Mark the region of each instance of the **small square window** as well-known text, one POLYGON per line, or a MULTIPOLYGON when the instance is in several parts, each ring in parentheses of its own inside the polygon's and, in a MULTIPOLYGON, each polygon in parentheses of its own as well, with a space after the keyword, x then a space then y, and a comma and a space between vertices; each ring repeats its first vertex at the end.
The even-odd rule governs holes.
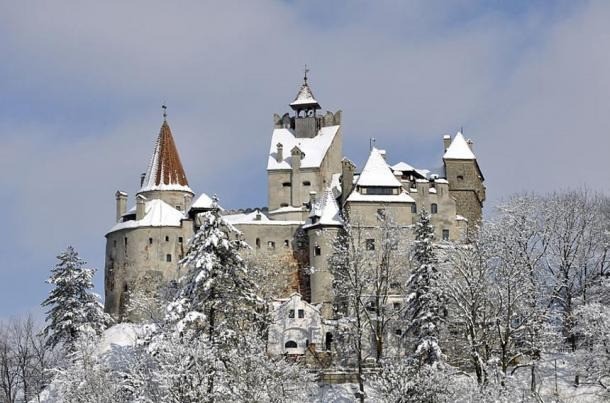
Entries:
POLYGON ((449 230, 447 229, 443 229, 442 232, 442 240, 445 241, 449 241, 449 230))
POLYGON ((275 242, 273 241, 268 241, 267 246, 269 250, 271 250, 275 249, 275 242))
POLYGON ((299 309, 298 312, 298 318, 304 318, 304 311, 303 309, 299 309))
POLYGON ((397 302, 394 302, 393 305, 393 309, 396 310, 400 310, 401 306, 401 304, 397 302))
POLYGON ((402 335, 402 331, 401 329, 397 329, 396 328, 395 333, 397 336, 401 336, 402 335))
POLYGON ((179 243, 183 243, 183 237, 178 237, 178 241, 179 243))
POLYGON ((295 311, 296 310, 292 309, 288 311, 290 312, 289 313, 288 317, 290 318, 294 318, 295 316, 295 311))
POLYGON ((375 249, 375 240, 373 239, 366 239, 365 244, 365 246, 366 250, 370 251, 374 251, 375 249))
POLYGON ((284 240, 284 247, 288 248, 290 245, 290 244, 289 240, 284 240))
POLYGON ((167 254, 166 257, 166 262, 171 262, 172 260, 172 256, 171 254, 167 254))

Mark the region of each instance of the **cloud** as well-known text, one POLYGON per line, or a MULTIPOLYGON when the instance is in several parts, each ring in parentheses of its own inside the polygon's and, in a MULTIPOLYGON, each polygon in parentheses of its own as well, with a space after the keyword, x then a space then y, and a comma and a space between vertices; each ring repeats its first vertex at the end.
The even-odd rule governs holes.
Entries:
POLYGON ((492 8, 485 2, 285 2, 266 1, 250 2, 69 1, 46 3, 24 1, 5 4, 0 19, 0 50, 5 57, 0 65, 0 192, 5 219, 0 251, 5 263, 0 269, 4 310, 9 313, 44 298, 43 282, 56 254, 70 242, 96 267, 103 268, 104 234, 114 220, 114 190, 137 191, 139 174, 145 170, 161 121, 160 104, 169 104, 169 119, 193 190, 218 194, 229 208, 266 204, 265 158, 274 113, 283 113, 299 87, 304 63, 310 65, 313 90, 324 109, 344 111, 344 153, 361 165, 372 136, 393 161, 404 160, 427 168, 440 165, 441 136, 462 126, 472 139, 487 180, 490 203, 518 190, 547 190, 586 183, 596 189, 608 189, 610 61, 605 49, 610 33, 610 6, 605 2, 544 4, 511 2, 492 8), (27 290, 15 291, 14 283, 28 284, 27 290))

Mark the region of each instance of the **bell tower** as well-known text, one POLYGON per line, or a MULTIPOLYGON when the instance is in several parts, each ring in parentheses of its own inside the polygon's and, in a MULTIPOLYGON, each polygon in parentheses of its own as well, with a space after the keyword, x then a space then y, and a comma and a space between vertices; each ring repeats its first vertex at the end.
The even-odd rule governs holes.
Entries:
POLYGON ((312 138, 318 133, 319 127, 319 120, 317 116, 317 111, 321 108, 318 102, 315 98, 311 89, 308 84, 308 79, 307 74, 309 71, 305 66, 304 77, 304 81, 295 99, 289 106, 296 112, 294 124, 296 138, 312 138))

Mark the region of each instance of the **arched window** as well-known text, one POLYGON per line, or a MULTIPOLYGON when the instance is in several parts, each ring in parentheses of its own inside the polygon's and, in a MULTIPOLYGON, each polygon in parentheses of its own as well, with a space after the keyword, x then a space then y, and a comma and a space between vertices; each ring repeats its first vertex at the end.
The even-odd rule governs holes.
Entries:
POLYGON ((296 348, 298 347, 296 342, 291 340, 290 340, 285 343, 285 348, 296 348))
POLYGON ((432 203, 431 206, 431 214, 437 214, 438 212, 438 207, 436 203, 432 203))

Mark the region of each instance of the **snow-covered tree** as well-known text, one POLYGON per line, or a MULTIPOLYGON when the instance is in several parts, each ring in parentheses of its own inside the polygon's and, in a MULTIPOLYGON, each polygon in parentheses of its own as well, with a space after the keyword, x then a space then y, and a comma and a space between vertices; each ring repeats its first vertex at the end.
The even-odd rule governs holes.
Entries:
POLYGON ((109 320, 103 309, 98 296, 92 292, 95 269, 84 268, 85 262, 79 258, 78 253, 70 245, 66 250, 57 257, 59 261, 51 271, 51 277, 46 281, 54 287, 47 299, 43 301, 42 306, 50 307, 46 319, 47 325, 44 330, 44 334, 48 337, 46 346, 54 348, 58 345, 64 347, 68 352, 74 351, 78 338, 84 335, 88 336, 101 334, 109 320))
POLYGON ((408 324, 408 334, 413 338, 415 346, 414 352, 421 364, 434 365, 442 361, 442 352, 438 342, 442 322, 445 315, 445 304, 446 298, 440 280, 440 274, 437 269, 437 260, 433 246, 434 230, 430 222, 430 214, 422 209, 415 230, 415 238, 413 250, 413 257, 416 265, 405 286, 406 296, 405 318, 408 324))
POLYGON ((575 310, 576 321, 575 330, 580 335, 579 352, 579 372, 582 373, 589 382, 600 385, 605 389, 606 393, 610 393, 610 307, 597 303, 591 303, 580 307, 575 310))

